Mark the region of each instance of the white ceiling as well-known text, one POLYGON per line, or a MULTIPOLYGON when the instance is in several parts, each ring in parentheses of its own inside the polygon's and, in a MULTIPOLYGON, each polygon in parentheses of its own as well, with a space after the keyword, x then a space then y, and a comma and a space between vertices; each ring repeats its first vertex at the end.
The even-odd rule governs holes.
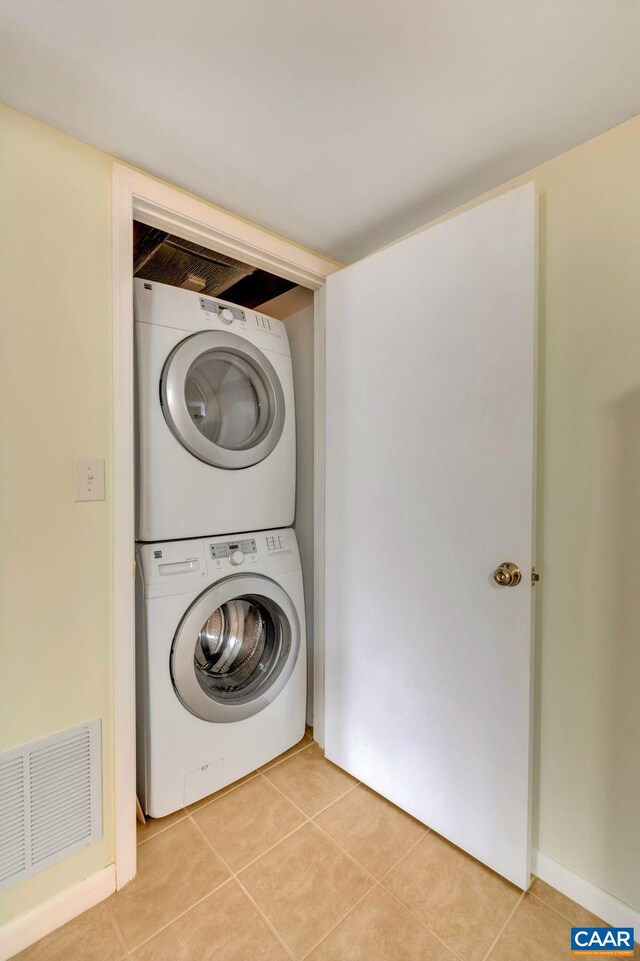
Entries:
POLYGON ((453 206, 640 112, 640 0, 347 0, 0 0, 0 98, 17 108, 299 242, 348 262, 416 227, 453 206))

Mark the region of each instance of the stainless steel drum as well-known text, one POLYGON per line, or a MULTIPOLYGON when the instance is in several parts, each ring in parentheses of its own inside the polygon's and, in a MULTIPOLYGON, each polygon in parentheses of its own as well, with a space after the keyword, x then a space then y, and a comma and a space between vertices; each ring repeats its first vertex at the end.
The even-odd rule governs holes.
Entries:
POLYGON ((265 649, 266 639, 266 623, 257 602, 236 599, 228 602, 215 610, 208 618, 198 636, 195 656, 199 669, 218 681, 222 689, 231 690, 243 685, 258 665, 265 649))
POLYGON ((238 721, 256 714, 276 698, 291 675, 300 649, 300 624, 296 609, 290 597, 280 585, 261 575, 242 573, 227 577, 208 588, 194 600, 182 618, 173 641, 170 657, 171 678, 178 697, 190 712, 204 720, 226 723, 238 721))

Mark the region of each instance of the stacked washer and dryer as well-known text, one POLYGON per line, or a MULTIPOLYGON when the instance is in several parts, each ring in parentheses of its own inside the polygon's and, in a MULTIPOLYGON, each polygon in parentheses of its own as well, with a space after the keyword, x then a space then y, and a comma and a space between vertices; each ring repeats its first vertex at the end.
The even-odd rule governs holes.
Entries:
POLYGON ((295 494, 295 418, 292 365, 286 330, 280 321, 225 301, 138 278, 134 282, 137 403, 137 685, 138 794, 145 813, 158 818, 214 792, 264 764, 300 740, 304 732, 306 699, 306 649, 303 584, 298 547, 293 529, 295 494))

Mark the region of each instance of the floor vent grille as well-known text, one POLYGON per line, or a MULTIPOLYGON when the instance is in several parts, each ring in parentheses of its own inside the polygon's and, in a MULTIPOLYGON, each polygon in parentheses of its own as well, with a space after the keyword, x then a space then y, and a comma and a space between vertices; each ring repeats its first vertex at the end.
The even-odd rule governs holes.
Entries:
POLYGON ((10 887, 102 838, 101 763, 101 722, 96 720, 83 725, 0 754, 0 892, 10 887))

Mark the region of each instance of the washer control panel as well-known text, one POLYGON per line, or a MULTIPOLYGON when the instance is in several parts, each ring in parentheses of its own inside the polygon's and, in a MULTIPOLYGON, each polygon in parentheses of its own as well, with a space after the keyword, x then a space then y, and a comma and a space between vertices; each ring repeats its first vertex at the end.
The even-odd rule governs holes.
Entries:
POLYGON ((245 555, 256 554, 257 551, 255 539, 244 539, 234 541, 214 543, 210 544, 211 559, 216 560, 228 559, 235 567, 244 562, 245 555))

